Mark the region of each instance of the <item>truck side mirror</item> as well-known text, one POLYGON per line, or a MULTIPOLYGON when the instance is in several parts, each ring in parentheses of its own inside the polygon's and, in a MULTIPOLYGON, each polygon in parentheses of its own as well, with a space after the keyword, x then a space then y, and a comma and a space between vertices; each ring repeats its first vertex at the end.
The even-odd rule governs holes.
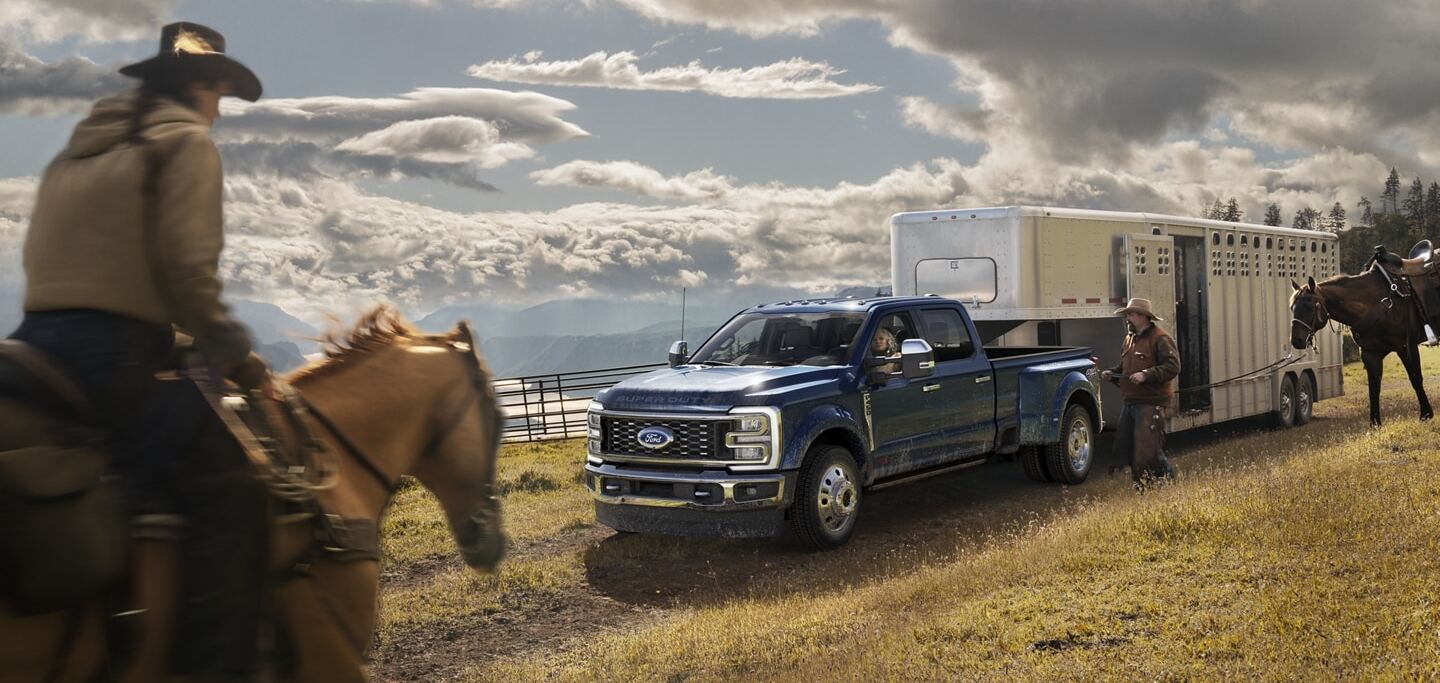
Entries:
POLYGON ((682 340, 673 342, 668 353, 668 361, 669 367, 676 367, 685 363, 689 359, 688 348, 688 343, 682 340))
POLYGON ((901 345, 901 363, 902 375, 908 379, 918 379, 928 377, 933 374, 935 365, 933 349, 929 343, 922 339, 905 339, 901 345))

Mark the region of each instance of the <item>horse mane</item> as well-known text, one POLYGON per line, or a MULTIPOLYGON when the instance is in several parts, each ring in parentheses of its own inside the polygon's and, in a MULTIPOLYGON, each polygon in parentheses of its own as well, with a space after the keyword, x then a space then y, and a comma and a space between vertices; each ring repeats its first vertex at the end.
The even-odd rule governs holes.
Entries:
POLYGON ((352 327, 333 329, 319 340, 325 358, 289 373, 288 378, 291 382, 327 374, 376 350, 391 346, 400 341, 427 338, 424 334, 405 320, 397 310, 388 304, 381 304, 362 315, 352 327))

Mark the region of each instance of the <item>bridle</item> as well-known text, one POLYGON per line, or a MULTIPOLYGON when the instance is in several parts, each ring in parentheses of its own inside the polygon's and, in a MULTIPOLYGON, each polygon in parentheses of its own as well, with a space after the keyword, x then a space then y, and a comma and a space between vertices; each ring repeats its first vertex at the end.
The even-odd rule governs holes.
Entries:
POLYGON ((1293 314, 1296 306, 1302 296, 1311 296, 1315 297, 1316 319, 1313 326, 1309 323, 1299 319, 1298 316, 1292 318, 1292 329, 1296 324, 1306 329, 1305 346, 1312 350, 1316 350, 1315 337, 1319 330, 1324 328, 1330 319, 1324 300, 1319 291, 1320 284, 1316 284, 1313 288, 1308 291, 1301 289, 1292 303, 1291 308, 1293 314))

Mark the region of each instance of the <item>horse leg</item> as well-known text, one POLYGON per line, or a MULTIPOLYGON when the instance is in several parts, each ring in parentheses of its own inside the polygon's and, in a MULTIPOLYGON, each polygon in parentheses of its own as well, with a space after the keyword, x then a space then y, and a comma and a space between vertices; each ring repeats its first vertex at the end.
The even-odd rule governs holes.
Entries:
POLYGON ((1433 418, 1433 412, 1424 388, 1423 377, 1420 360, 1418 354, 1418 348, 1410 347, 1407 353, 1402 355, 1402 361, 1407 372, 1411 384, 1420 405, 1420 420, 1429 420, 1433 418))
POLYGON ((1368 351, 1362 351, 1362 361, 1366 371, 1369 394, 1370 421, 1372 426, 1381 426, 1382 422, 1380 412, 1380 393, 1383 371, 1383 359, 1385 354, 1375 353, 1368 351))

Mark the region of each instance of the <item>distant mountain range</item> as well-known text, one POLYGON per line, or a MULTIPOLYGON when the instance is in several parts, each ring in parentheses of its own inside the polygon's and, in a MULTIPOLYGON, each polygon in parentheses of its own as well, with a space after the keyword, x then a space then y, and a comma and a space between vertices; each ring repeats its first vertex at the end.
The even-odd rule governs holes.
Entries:
MULTIPOLYGON (((664 362, 670 343, 681 337, 680 306, 674 304, 584 299, 555 301, 519 310, 484 304, 450 305, 416 321, 417 328, 433 333, 447 332, 461 319, 471 323, 492 372, 501 377, 516 377, 664 362)), ((231 312, 251 331, 257 350, 275 370, 285 371, 303 364, 306 357, 319 352, 318 329, 272 304, 248 300, 230 300, 231 312)), ((687 306, 684 336, 693 350, 744 305, 711 304, 687 306)), ((21 320, 19 293, 0 289, 0 334, 8 334, 21 320)), ((873 297, 879 288, 868 286, 847 288, 840 296, 873 297)))
MULTIPOLYGON (((581 335, 586 336, 626 333, 674 321, 674 335, 679 335, 681 306, 673 304, 585 299, 553 301, 519 310, 484 304, 446 306, 419 320, 416 325, 421 329, 433 333, 448 331, 461 320, 468 320, 477 335, 483 338, 581 335)), ((687 320, 724 320, 734 313, 736 308, 726 305, 690 305, 686 311, 687 320)))

